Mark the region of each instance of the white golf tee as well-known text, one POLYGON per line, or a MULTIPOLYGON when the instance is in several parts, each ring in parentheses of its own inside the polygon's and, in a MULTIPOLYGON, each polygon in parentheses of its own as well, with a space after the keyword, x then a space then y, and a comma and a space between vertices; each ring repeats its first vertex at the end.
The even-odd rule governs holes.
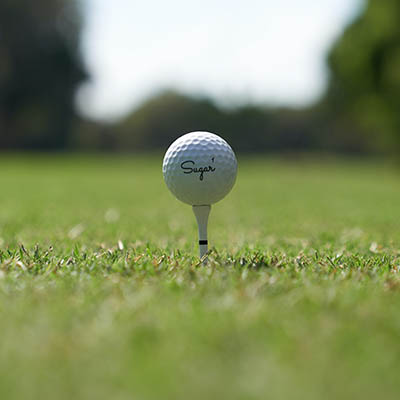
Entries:
POLYGON ((208 249, 208 239, 207 232, 208 220, 211 208, 211 205, 203 205, 201 206, 192 206, 193 211, 197 220, 199 237, 199 241, 200 259, 207 253, 208 249))

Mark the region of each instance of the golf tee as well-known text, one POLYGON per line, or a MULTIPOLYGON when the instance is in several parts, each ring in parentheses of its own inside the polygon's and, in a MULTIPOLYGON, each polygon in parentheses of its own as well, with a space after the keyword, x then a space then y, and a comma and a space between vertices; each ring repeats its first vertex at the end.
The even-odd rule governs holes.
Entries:
POLYGON ((199 241, 200 259, 207 253, 208 249, 208 239, 207 232, 208 220, 211 208, 211 205, 203 205, 201 206, 192 206, 192 208, 196 218, 198 226, 199 241))

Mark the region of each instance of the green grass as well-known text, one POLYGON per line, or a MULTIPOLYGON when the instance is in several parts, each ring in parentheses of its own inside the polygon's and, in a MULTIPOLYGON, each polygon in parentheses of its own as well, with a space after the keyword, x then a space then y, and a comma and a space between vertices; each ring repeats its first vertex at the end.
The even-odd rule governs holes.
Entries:
POLYGON ((237 184, 230 196, 212 208, 208 237, 213 247, 207 267, 198 264, 195 221, 191 209, 175 200, 163 185, 159 157, 1 156, 0 165, 0 397, 6 399, 233 399, 397 399, 400 387, 400 174, 393 166, 371 161, 240 159, 237 184))

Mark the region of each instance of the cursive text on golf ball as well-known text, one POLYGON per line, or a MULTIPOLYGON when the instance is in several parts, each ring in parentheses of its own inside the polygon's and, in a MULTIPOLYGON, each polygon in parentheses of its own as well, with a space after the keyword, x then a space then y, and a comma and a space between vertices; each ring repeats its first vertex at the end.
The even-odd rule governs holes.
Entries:
POLYGON ((216 168, 211 166, 199 167, 200 168, 195 167, 195 162, 191 160, 188 160, 181 163, 181 167, 184 171, 185 174, 197 173, 200 174, 199 177, 200 181, 203 181, 204 175, 204 173, 211 172, 215 172, 216 168))

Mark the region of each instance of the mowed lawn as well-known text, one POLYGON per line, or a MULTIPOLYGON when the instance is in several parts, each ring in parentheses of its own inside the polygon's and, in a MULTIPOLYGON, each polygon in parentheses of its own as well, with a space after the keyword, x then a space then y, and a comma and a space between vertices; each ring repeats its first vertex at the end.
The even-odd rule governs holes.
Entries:
POLYGON ((4 399, 319 399, 399 399, 400 388, 400 169, 383 161, 257 157, 240 157, 237 184, 229 196, 213 207, 209 223, 210 261, 207 266, 199 265, 196 246, 197 232, 191 208, 175 200, 164 185, 161 172, 161 156, 23 156, 1 155, 0 170, 0 397, 4 399))

